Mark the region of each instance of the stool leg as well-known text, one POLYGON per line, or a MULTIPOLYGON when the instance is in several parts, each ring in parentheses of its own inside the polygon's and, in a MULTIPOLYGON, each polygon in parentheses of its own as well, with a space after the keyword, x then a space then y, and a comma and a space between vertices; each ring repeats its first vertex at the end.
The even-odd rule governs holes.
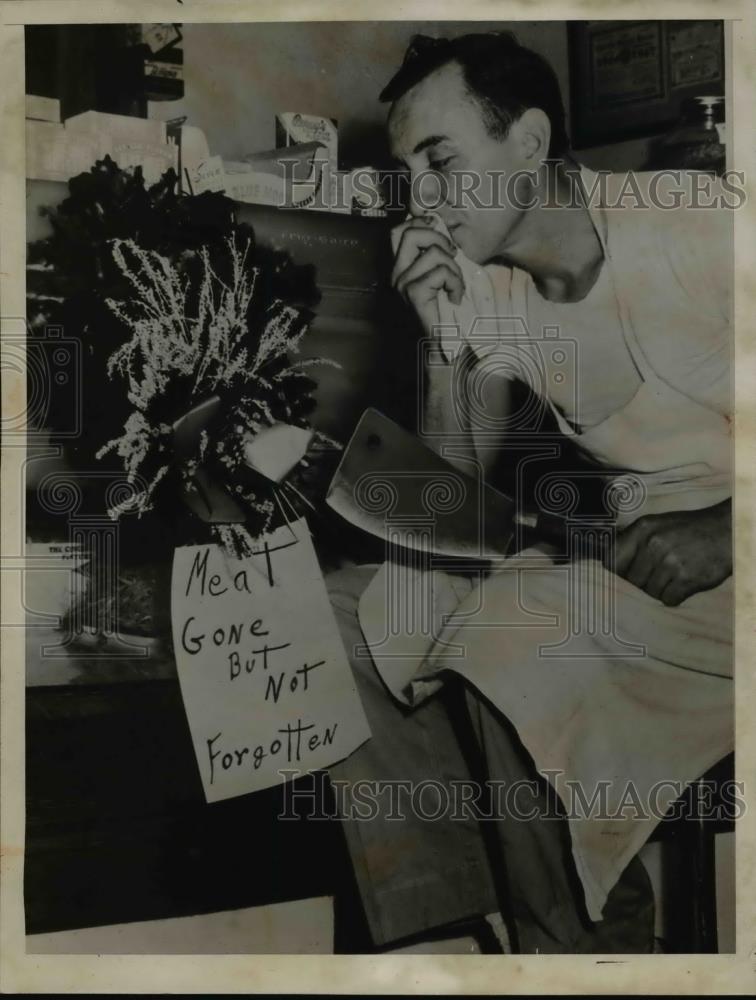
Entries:
POLYGON ((716 883, 714 830, 712 820, 703 818, 700 814, 690 821, 695 826, 693 850, 694 860, 694 896, 695 900, 694 927, 696 949, 697 953, 714 953, 718 952, 717 928, 716 883))

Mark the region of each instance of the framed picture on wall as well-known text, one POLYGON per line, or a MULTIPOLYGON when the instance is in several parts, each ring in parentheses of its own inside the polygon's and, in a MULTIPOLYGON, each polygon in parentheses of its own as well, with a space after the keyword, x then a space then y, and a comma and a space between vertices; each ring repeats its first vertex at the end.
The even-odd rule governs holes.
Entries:
POLYGON ((682 102, 697 95, 720 95, 724 93, 724 51, 723 22, 719 20, 647 21, 577 21, 568 23, 572 138, 574 148, 579 149, 664 131, 678 119, 682 102))

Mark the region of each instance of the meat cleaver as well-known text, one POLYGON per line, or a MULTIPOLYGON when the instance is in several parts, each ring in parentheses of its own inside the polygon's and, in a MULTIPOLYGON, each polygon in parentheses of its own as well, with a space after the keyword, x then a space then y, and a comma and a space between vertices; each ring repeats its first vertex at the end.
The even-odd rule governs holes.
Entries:
POLYGON ((518 512, 514 501, 477 478, 459 471, 419 439, 373 408, 364 412, 348 444, 331 482, 326 499, 327 504, 348 522, 388 542, 442 556, 469 559, 496 559, 511 554, 525 531, 558 543, 564 541, 564 520, 518 512))

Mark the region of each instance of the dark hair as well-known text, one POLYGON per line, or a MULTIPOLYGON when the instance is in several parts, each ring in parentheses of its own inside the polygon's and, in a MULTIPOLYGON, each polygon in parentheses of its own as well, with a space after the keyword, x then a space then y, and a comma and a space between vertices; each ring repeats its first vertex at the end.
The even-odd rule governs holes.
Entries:
POLYGON ((541 108, 552 124, 549 156, 556 157, 566 152, 569 146, 565 123, 565 112, 558 82, 553 69, 543 57, 519 44, 511 32, 473 33, 452 39, 436 39, 421 35, 412 37, 401 67, 381 93, 380 100, 394 102, 433 71, 450 62, 459 62, 469 93, 480 104, 489 134, 497 138, 506 137, 513 122, 529 107, 541 108))

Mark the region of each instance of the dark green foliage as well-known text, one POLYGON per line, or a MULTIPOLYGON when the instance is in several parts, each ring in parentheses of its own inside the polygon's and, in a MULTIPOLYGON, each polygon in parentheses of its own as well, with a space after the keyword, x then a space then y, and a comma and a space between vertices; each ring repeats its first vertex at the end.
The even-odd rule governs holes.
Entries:
MULTIPOLYGON (((250 334, 256 337, 277 300, 300 306, 303 326, 312 318, 307 308, 319 300, 312 267, 294 266, 287 254, 256 244, 252 227, 235 222, 233 202, 221 194, 208 192, 191 198, 177 193, 177 176, 169 170, 156 185, 145 187, 140 167, 132 172, 120 169, 108 156, 89 171, 69 180, 69 195, 57 208, 43 210, 53 229, 52 235, 29 246, 28 262, 51 268, 44 281, 47 293, 63 299, 34 296, 29 302, 28 318, 33 336, 43 334, 45 326, 62 327, 65 336, 81 339, 82 351, 83 436, 68 447, 75 464, 90 467, 99 448, 119 433, 132 408, 123 392, 114 391, 105 375, 107 359, 130 335, 105 303, 108 298, 127 302, 133 290, 113 261, 109 240, 130 238, 143 249, 154 251, 168 258, 189 276, 195 276, 199 265, 197 249, 208 245, 213 261, 218 261, 220 277, 228 261, 222 251, 230 235, 252 240, 254 265, 260 269, 253 311, 249 317, 250 334)), ((304 417, 310 405, 305 398, 316 383, 299 377, 296 411, 304 417)), ((66 425, 67 414, 58 413, 58 406, 69 406, 68 399, 53 400, 49 413, 50 431, 66 425)), ((167 409, 174 413, 176 407, 166 400, 167 409)), ((179 397, 183 387, 176 385, 179 397)))

